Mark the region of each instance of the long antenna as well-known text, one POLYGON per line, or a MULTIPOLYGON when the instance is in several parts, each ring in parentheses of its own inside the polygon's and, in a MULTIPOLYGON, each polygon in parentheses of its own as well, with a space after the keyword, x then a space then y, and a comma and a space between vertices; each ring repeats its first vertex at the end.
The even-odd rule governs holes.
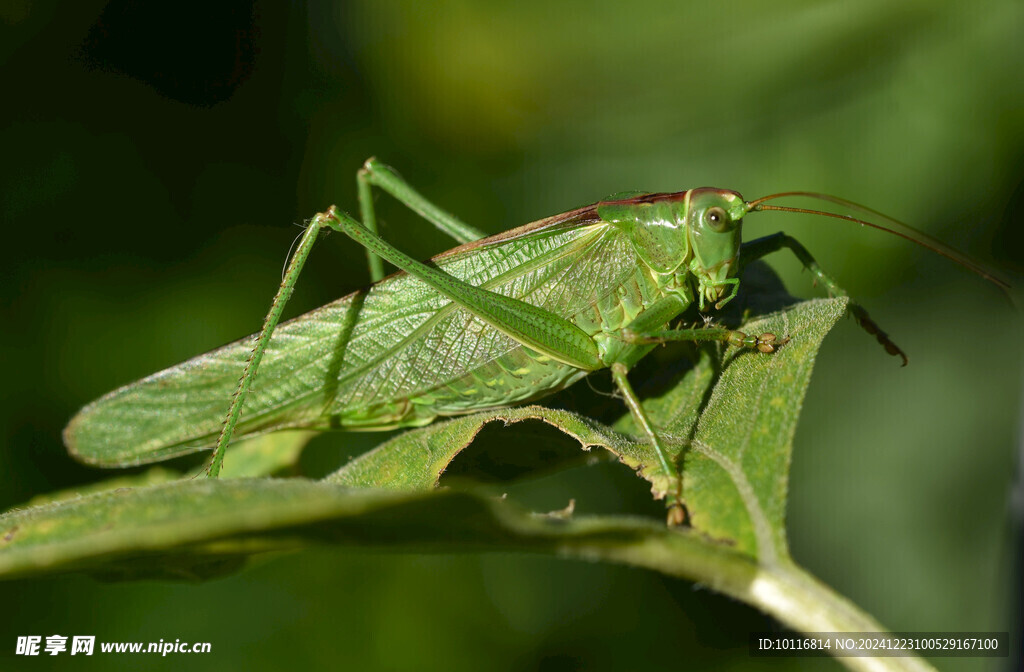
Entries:
POLYGON ((923 232, 868 207, 835 196, 814 192, 794 191, 779 193, 760 198, 746 203, 748 211, 766 211, 770 210, 819 215, 845 220, 888 232, 917 244, 941 255, 979 275, 1004 290, 1010 290, 1010 285, 981 266, 962 253, 923 232), (856 211, 863 212, 886 222, 887 226, 841 214, 810 209, 770 205, 763 205, 764 201, 791 196, 808 197, 830 202, 856 211))

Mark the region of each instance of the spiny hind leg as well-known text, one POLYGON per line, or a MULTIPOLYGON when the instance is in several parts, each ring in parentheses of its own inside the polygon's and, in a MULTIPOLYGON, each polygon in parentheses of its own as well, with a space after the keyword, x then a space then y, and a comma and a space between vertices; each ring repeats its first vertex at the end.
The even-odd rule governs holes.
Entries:
MULTIPOLYGON (((462 222, 457 218, 441 209, 429 201, 412 187, 392 168, 380 162, 375 158, 369 158, 357 173, 358 197, 362 224, 374 234, 379 236, 373 203, 372 186, 378 187, 434 225, 461 244, 484 238, 484 233, 462 222)), ((366 249, 372 282, 377 282, 384 277, 382 259, 371 250, 366 249)))
MULTIPOLYGON (((320 213, 313 218, 302 235, 291 257, 276 295, 244 368, 235 393, 232 398, 215 448, 206 469, 208 477, 218 478, 221 470, 225 452, 231 441, 235 427, 241 417, 241 412, 269 341, 293 292, 296 282, 321 230, 327 228, 342 231, 333 217, 328 214, 320 213)), ((333 206, 328 212, 335 210, 333 206)))
MULTIPOLYGON (((806 269, 812 273, 818 281, 825 285, 831 295, 850 297, 833 278, 823 271, 818 263, 801 243, 787 234, 781 232, 743 244, 740 257, 743 266, 770 253, 786 248, 793 252, 806 269)), ((907 356, 872 319, 861 305, 851 299, 848 304, 848 311, 865 331, 874 336, 890 355, 902 357, 904 367, 908 362, 907 356)))

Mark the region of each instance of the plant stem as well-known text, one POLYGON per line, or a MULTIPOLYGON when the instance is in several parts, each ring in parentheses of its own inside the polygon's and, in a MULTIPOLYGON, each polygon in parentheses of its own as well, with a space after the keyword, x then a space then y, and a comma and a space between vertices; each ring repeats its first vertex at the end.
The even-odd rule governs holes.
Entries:
MULTIPOLYGON (((830 632, 845 633, 868 632, 888 632, 885 628, 862 610, 786 558, 776 563, 759 565, 754 558, 711 543, 695 534, 665 530, 664 534, 654 535, 625 544, 595 545, 593 539, 570 540, 559 549, 562 554, 597 559, 613 560, 693 580, 758 608, 795 631, 806 633, 830 632)), ((836 659, 848 668, 860 672, 921 672, 935 670, 928 662, 917 655, 888 657, 843 656, 836 659)))

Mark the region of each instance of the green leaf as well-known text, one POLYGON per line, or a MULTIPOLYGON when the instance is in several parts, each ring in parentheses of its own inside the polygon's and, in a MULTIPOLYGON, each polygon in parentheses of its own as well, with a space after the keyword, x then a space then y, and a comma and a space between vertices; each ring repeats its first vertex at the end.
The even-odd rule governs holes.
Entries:
POLYGON ((325 480, 348 486, 408 490, 426 490, 435 487, 442 473, 459 452, 471 444, 485 424, 498 421, 509 424, 530 420, 540 420, 556 427, 579 442, 582 448, 601 447, 609 450, 634 469, 641 469, 655 457, 649 445, 636 438, 618 432, 576 413, 537 406, 528 406, 482 412, 434 424, 406 432, 382 444, 375 449, 356 458, 325 480))
POLYGON ((769 561, 786 552, 784 517, 792 441, 817 350, 828 331, 845 312, 846 298, 802 302, 798 306, 744 324, 745 332, 755 334, 770 332, 791 339, 770 357, 748 350, 726 349, 722 361, 705 351, 693 371, 665 396, 646 405, 656 425, 663 431, 671 445, 684 456, 683 493, 693 527, 716 539, 725 540, 743 550, 769 561))
MULTIPOLYGON (((89 571, 102 578, 204 579, 237 569, 252 554, 327 543, 423 551, 482 550, 517 550, 628 564, 695 580, 766 610, 791 626, 806 631, 879 631, 881 626, 791 564, 760 565, 749 555, 691 530, 669 529, 655 521, 623 517, 588 517, 572 519, 529 513, 502 499, 451 490, 418 493, 348 488, 337 484, 296 479, 195 479, 142 487, 102 492, 68 501, 9 512, 0 518, 0 576, 9 578, 72 570, 89 571)), ((919 669, 914 658, 884 659, 877 669, 919 669)))
MULTIPOLYGON (((233 445, 229 448, 228 457, 220 478, 237 478, 269 476, 290 468, 297 462, 303 448, 317 433, 309 431, 285 431, 259 436, 233 445)), ((169 482, 196 476, 202 473, 201 469, 188 473, 161 466, 154 466, 136 474, 120 475, 87 484, 35 496, 27 504, 32 507, 80 498, 86 495, 112 490, 135 488, 169 482)))
POLYGON ((286 470, 296 464, 304 448, 318 433, 306 430, 291 430, 262 435, 240 442, 229 447, 220 476, 222 478, 238 478, 268 476, 286 470))
POLYGON ((153 466, 138 474, 120 475, 80 486, 60 490, 35 496, 27 503, 29 507, 36 507, 75 499, 88 495, 105 491, 141 487, 178 480, 184 476, 181 472, 162 466, 153 466))
MULTIPOLYGON (((148 575, 178 578, 191 575, 193 569, 262 551, 294 549, 303 545, 328 542, 442 550, 497 547, 555 546, 565 530, 591 524, 569 524, 523 512, 512 505, 469 493, 416 493, 350 488, 336 484, 295 479, 195 479, 142 487, 107 491, 57 503, 9 512, 0 518, 0 575, 17 576, 75 569, 100 570, 107 574, 129 566, 134 577, 139 567, 149 565, 148 575)), ((635 537, 646 531, 662 532, 655 521, 634 520, 617 532, 622 538, 635 537)))

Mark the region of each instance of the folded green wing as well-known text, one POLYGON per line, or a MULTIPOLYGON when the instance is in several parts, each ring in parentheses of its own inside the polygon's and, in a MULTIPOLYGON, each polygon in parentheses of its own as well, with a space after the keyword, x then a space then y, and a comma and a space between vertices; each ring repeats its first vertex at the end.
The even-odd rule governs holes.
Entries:
MULTIPOLYGON (((425 424, 437 416, 512 403, 537 395, 528 390, 497 390, 452 404, 456 383, 524 348, 412 277, 399 272, 377 284, 279 325, 270 342, 235 433, 239 437, 278 429, 345 427, 375 429, 425 424)), ((255 337, 250 336, 121 388, 83 408, 65 430, 65 441, 72 453, 85 462, 109 466, 137 464, 161 460, 213 446, 255 337)), ((636 272, 636 261, 622 235, 603 223, 571 217, 515 235, 501 235, 459 248, 434 260, 439 268, 470 283, 520 299, 567 317, 582 311, 598 297, 608 295, 636 272)))

